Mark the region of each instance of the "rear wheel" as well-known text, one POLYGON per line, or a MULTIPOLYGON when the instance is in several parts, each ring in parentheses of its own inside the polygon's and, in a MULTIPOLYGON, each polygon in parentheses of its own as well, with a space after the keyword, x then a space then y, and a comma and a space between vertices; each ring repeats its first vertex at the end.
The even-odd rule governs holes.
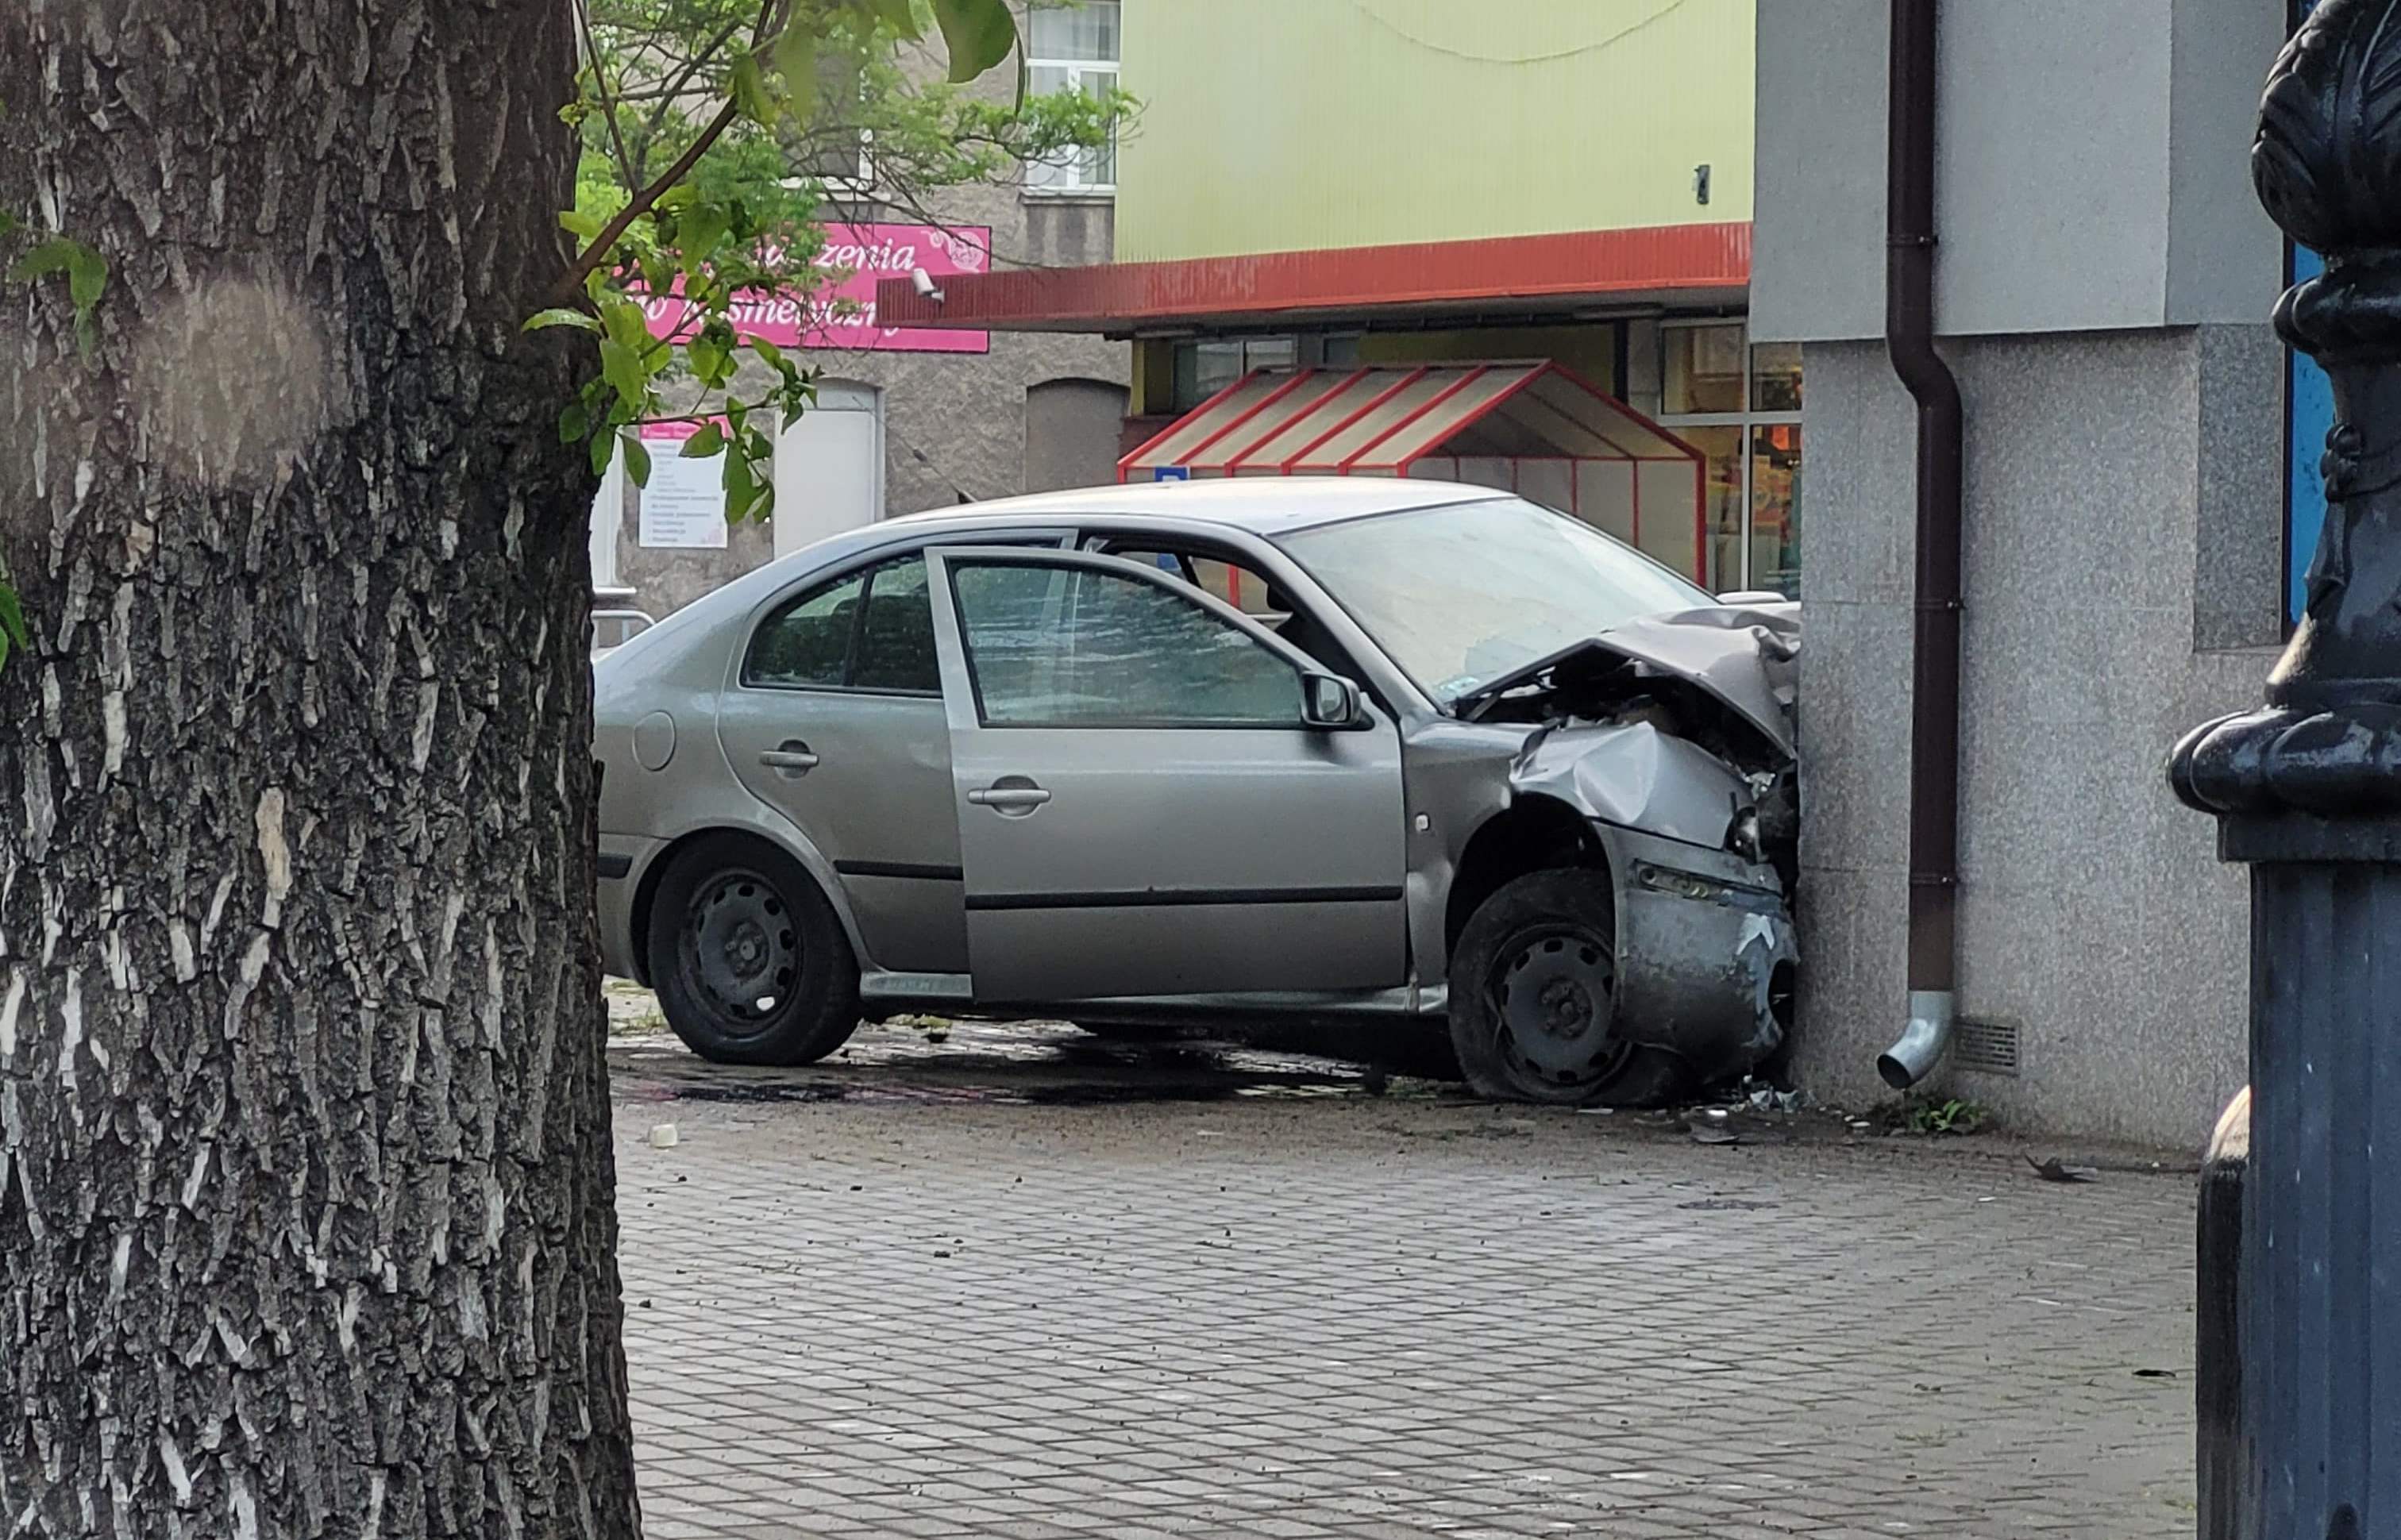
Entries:
POLYGON ((806 871, 781 850, 742 835, 720 834, 706 837, 679 854, 663 879, 652 904, 648 942, 651 974, 667 1023, 693 1051, 714 1063, 794 1065, 815 1062, 845 1043, 859 1023, 858 965, 838 919, 806 871))
POLYGON ((1617 1030, 1614 906, 1604 877, 1587 868, 1543 870, 1504 883, 1474 912, 1453 951, 1449 1015, 1452 1042, 1463 1076, 1478 1094, 1494 1099, 1567 1104, 1653 1105, 1674 1098, 1687 1082, 1683 1063, 1670 1053, 1629 1042, 1617 1030))

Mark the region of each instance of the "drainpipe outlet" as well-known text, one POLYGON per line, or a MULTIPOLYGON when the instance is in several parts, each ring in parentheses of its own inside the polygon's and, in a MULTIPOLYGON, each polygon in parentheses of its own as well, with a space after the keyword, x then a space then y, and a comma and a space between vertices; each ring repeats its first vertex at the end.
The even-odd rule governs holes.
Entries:
POLYGON ((1904 1032, 1877 1060, 1880 1077, 1895 1090, 1909 1090, 1931 1072, 1948 1049, 1955 1019, 1955 996, 1950 990, 1919 990, 1909 994, 1910 1018, 1904 1032))

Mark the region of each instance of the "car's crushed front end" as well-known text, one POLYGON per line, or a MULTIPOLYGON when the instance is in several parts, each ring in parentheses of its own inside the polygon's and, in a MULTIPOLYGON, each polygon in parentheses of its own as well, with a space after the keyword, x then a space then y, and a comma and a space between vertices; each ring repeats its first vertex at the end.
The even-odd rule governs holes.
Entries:
POLYGON ((1586 819, 1610 871, 1617 924, 1615 1029, 1630 1042, 1673 1052, 1705 1080, 1746 1072, 1775 1054, 1790 1032, 1798 959, 1791 897, 1797 873, 1798 778, 1791 714, 1799 625, 1790 607, 1703 609, 1645 620, 1607 633, 1494 682, 1458 708, 1468 720, 1533 727, 1507 770, 1511 798, 1549 797, 1586 819))

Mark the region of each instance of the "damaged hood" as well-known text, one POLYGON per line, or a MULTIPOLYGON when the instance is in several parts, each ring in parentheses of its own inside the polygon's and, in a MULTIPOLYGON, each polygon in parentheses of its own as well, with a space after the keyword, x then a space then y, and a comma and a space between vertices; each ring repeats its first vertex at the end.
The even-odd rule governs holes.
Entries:
POLYGON ((1491 701, 1544 675, 1568 659, 1595 654, 1622 658, 1640 670, 1682 679, 1718 701, 1754 727, 1789 759, 1797 756, 1794 709, 1799 634, 1798 606, 1720 606, 1645 617, 1623 624, 1489 681, 1454 703, 1459 715, 1474 721, 1491 701))

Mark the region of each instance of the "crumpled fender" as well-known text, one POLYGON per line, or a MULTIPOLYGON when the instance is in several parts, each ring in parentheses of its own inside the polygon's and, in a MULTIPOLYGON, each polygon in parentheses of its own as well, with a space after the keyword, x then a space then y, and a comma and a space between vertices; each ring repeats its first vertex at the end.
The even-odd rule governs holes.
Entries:
POLYGON ((1511 766, 1510 782, 1515 796, 1545 795, 1601 822, 1644 830, 1710 849, 1723 849, 1736 812, 1753 799, 1744 778, 1713 755, 1645 721, 1609 725, 1579 725, 1536 729, 1511 766))
POLYGON ((1755 801, 1751 783, 1716 756, 1646 721, 1537 729, 1510 765, 1512 795, 1550 797, 1592 820, 1607 859, 1616 907, 1620 1028, 1631 1041, 1678 1053, 1709 1079, 1744 1070, 1777 1051, 1789 1023, 1797 947, 1789 896, 1774 868, 1725 848, 1734 817, 1755 801))

